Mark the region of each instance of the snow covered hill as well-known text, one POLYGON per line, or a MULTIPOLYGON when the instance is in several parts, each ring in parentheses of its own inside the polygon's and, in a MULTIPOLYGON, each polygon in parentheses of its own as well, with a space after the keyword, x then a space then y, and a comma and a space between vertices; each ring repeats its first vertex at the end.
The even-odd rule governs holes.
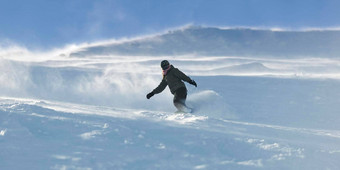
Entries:
POLYGON ((91 55, 106 55, 110 54, 123 55, 146 55, 150 56, 171 55, 178 55, 193 54, 207 56, 233 56, 288 57, 296 58, 297 57, 323 57, 325 56, 334 58, 340 55, 339 45, 340 45, 340 30, 303 30, 299 31, 271 30, 248 28, 222 28, 210 27, 188 26, 180 29, 168 31, 166 33, 122 41, 109 42, 104 45, 102 44, 84 48, 80 51, 72 53, 71 56, 76 57, 81 57, 91 55))
MULTIPOLYGON (((312 51, 305 50, 304 57, 300 56, 298 51, 290 48, 286 50, 288 57, 283 57, 270 52, 271 57, 260 55, 267 47, 260 53, 256 53, 245 46, 248 40, 240 37, 254 38, 263 35, 271 34, 274 38, 285 34, 286 41, 289 37, 299 39, 312 32, 279 32, 244 29, 190 28, 178 30, 163 34, 153 37, 141 38, 137 40, 119 41, 112 44, 106 42, 90 44, 73 45, 47 52, 36 52, 15 46, 0 49, 0 169, 240 169, 340 169, 340 127, 339 123, 340 97, 340 63, 335 50, 328 53, 323 50, 334 47, 314 49, 315 55, 308 56, 312 51), (196 110, 191 114, 175 114, 175 109, 172 103, 172 96, 168 89, 147 101, 145 95, 158 85, 162 78, 159 64, 162 59, 167 59, 197 82, 198 89, 188 84, 188 95, 187 104, 196 110), (179 53, 177 48, 171 46, 164 48, 170 38, 174 42, 185 42, 180 35, 184 32, 187 40, 189 31, 196 42, 197 34, 216 44, 226 45, 218 40, 235 35, 234 40, 240 42, 232 48, 236 51, 243 49, 248 55, 216 55, 205 53, 210 47, 203 43, 204 48, 192 46, 197 52, 197 56, 190 47, 180 46, 186 49, 179 53), (155 43, 145 52, 151 41, 155 43), (251 33, 240 36, 241 31, 251 33), (152 50, 157 46, 161 52, 152 50), (122 52, 127 52, 122 55, 116 55, 122 52)), ((338 33, 334 31, 313 31, 312 37, 326 40, 338 33)), ((321 41, 305 45, 309 48, 321 41)))

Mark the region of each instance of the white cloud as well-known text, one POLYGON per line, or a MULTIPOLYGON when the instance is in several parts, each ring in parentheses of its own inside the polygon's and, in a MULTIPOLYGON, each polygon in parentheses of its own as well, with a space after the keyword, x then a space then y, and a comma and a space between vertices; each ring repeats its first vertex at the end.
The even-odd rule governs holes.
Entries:
POLYGON ((258 167, 263 167, 262 160, 263 159, 257 159, 259 160, 254 160, 242 161, 236 163, 239 165, 251 166, 258 167))

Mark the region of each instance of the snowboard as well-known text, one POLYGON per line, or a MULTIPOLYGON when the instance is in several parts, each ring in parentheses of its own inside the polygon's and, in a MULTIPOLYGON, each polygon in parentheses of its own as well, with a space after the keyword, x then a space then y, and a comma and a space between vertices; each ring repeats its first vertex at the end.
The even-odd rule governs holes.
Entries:
POLYGON ((193 108, 186 107, 182 109, 176 111, 175 113, 179 114, 180 113, 185 113, 183 114, 188 113, 193 113, 193 108))

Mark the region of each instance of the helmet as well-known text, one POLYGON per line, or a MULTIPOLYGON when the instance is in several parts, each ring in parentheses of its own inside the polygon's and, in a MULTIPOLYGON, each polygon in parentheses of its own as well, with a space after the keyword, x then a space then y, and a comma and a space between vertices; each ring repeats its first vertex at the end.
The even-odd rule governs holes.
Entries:
POLYGON ((167 60, 163 60, 161 63, 161 66, 163 70, 166 70, 169 66, 170 65, 168 61, 167 60))

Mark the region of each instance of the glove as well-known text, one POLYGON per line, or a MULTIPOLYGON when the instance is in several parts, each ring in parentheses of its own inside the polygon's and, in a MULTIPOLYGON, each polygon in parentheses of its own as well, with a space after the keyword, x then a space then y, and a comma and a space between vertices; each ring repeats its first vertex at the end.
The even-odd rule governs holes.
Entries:
POLYGON ((149 99, 155 94, 152 92, 151 92, 147 94, 146 98, 149 99))
POLYGON ((195 81, 193 80, 192 79, 189 83, 194 86, 197 87, 197 85, 195 81))

